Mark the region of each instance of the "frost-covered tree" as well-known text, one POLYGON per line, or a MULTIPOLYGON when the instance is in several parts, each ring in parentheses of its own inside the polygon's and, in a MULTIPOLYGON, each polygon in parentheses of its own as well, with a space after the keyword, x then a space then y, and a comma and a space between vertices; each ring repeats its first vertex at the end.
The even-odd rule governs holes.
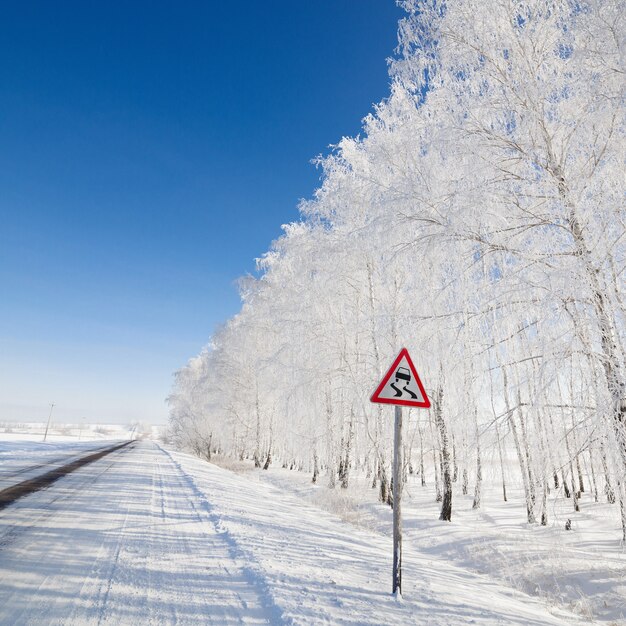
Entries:
POLYGON ((362 136, 344 139, 318 163, 324 172, 321 187, 301 207, 302 221, 288 226, 259 263, 259 275, 241 280, 242 311, 211 338, 210 346, 177 374, 170 401, 172 434, 178 444, 208 458, 214 449, 266 468, 273 462, 311 472, 312 480, 347 487, 355 470, 366 472, 382 501, 391 501, 390 466, 391 424, 381 408, 368 403, 369 394, 401 346, 409 347, 434 402, 431 411, 414 416, 407 457, 407 472, 419 468, 421 480, 443 504, 442 519, 451 519, 451 493, 460 475, 462 494, 473 480, 473 507, 481 506, 484 455, 494 455, 500 467, 504 500, 511 481, 505 458, 509 450, 516 456, 528 522, 548 523, 548 490, 560 489, 575 507, 587 491, 626 507, 626 311, 625 307, 626 221, 623 192, 624 120, 624 1, 515 0, 405 0, 406 17, 400 22, 398 55, 391 63, 392 92, 364 121, 362 136))

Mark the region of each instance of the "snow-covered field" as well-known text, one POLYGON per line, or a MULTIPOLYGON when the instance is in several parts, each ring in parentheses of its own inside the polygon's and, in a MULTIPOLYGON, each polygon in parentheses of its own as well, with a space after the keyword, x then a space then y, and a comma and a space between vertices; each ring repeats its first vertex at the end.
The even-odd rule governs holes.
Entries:
MULTIPOLYGON (((22 499, 0 511, 0 624, 155 624, 186 623, 209 624, 359 624, 377 626, 388 624, 585 624, 588 619, 515 589, 505 580, 471 570, 483 560, 468 545, 467 562, 462 562, 460 547, 452 547, 474 531, 468 524, 417 523, 417 517, 407 513, 403 571, 403 599, 391 596, 391 541, 386 527, 389 508, 374 504, 354 516, 354 507, 344 501, 344 518, 319 506, 329 504, 326 487, 309 488, 304 475, 277 469, 243 476, 183 454, 167 451, 151 441, 138 441, 63 478, 49 488, 22 499)), ((512 537, 510 560, 518 559, 521 540, 513 528, 502 528, 503 537, 512 537)), ((33 464, 40 458, 35 448, 19 448, 23 465, 33 464)), ((429 510, 419 518, 433 520, 429 510)), ((337 492, 336 498, 350 498, 337 492)))
MULTIPOLYGON (((157 429, 144 424, 123 425, 119 424, 63 423, 52 422, 46 436, 46 443, 50 444, 55 442, 62 443, 98 440, 124 440, 134 438, 140 435, 156 435, 157 429)), ((0 421, 0 446, 7 441, 23 441, 42 442, 46 429, 46 422, 28 422, 0 421)))

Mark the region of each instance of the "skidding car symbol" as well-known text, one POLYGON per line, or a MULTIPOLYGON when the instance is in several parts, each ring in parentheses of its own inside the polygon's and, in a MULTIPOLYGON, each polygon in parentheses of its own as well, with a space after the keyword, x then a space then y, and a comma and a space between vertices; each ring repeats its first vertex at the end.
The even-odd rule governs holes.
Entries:
POLYGON ((398 382, 400 378, 401 379, 410 382, 411 378, 411 376, 410 372, 407 368, 399 367, 395 374, 396 382, 398 382))
POLYGON ((411 379, 411 373, 409 369, 403 367, 399 367, 395 374, 395 383, 390 384, 391 388, 395 391, 394 397, 402 397, 405 391, 412 399, 416 399, 417 395, 413 391, 408 388, 408 384, 410 383, 411 379), (395 385, 401 380, 405 381, 404 387, 400 388, 395 385))

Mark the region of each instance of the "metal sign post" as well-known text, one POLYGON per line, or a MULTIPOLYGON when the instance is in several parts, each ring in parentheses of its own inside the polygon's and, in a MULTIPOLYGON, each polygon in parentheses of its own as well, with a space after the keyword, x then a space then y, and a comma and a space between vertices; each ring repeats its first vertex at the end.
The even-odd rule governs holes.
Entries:
POLYGON ((393 489, 393 558, 392 593, 401 595, 402 581, 402 526, 401 503, 403 484, 402 423, 402 406, 429 408, 430 402, 407 350, 403 348, 370 399, 373 403, 395 404, 394 444, 393 489))
POLYGON ((393 576, 392 593, 401 595, 402 563, 402 532, 401 499, 403 486, 402 482, 403 478, 402 437, 402 410, 401 406, 395 406, 394 443, 393 491, 393 576))

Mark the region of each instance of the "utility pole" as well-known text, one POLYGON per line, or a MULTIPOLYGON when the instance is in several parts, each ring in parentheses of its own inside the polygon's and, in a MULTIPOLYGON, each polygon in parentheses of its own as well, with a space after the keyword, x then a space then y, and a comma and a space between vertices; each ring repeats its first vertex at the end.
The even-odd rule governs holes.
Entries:
POLYGON ((48 432, 51 421, 52 412, 54 407, 54 403, 51 403, 50 407, 51 406, 49 415, 47 423, 43 440, 45 443, 47 436, 48 432))

